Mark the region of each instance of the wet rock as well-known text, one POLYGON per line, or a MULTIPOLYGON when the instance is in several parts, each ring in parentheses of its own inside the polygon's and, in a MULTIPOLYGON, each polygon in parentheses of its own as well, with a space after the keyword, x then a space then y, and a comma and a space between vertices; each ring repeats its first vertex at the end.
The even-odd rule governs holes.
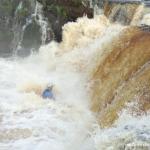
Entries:
POLYGON ((37 10, 42 8, 41 6, 37 7, 37 1, 35 0, 31 1, 29 0, 23 1, 25 0, 18 1, 20 0, 1 0, 0 3, 0 49, 1 57, 3 53, 9 54, 14 52, 15 51, 16 51, 22 55, 26 54, 26 53, 30 54, 30 49, 38 49, 41 44, 44 44, 49 42, 55 38, 56 41, 60 42, 62 38, 62 26, 69 21, 75 21, 78 17, 82 17, 85 13, 88 17, 93 17, 93 11, 90 7, 89 2, 88 0, 54 0, 56 1, 48 0, 38 0, 43 6, 43 10, 37 10), (45 42, 43 42, 42 37, 43 29, 41 29, 43 25, 43 24, 38 21, 40 19, 41 11, 45 17, 42 21, 44 22, 48 21, 48 24, 46 28, 47 35, 45 42), (38 14, 35 13, 40 13, 38 14))
POLYGON ((142 24, 138 27, 145 32, 150 32, 150 25, 142 24))
POLYGON ((120 3, 106 2, 104 6, 104 14, 109 18, 111 22, 117 22, 122 24, 123 25, 129 25, 131 23, 136 12, 136 11, 140 5, 140 3, 120 3))
POLYGON ((59 42, 61 41, 62 37, 62 26, 69 21, 74 21, 79 17, 83 17, 81 16, 86 15, 91 18, 93 17, 93 9, 91 9, 88 1, 78 0, 54 0, 56 1, 50 0, 38 0, 39 2, 43 4, 44 8, 45 16, 48 18, 49 22, 51 25, 55 35, 55 40, 59 42))
POLYGON ((126 108, 128 108, 129 113, 140 116, 141 115, 146 115, 150 108, 150 66, 149 62, 150 58, 150 46, 149 48, 150 32, 145 32, 137 28, 130 27, 122 32, 118 38, 114 39, 110 45, 104 49, 109 49, 111 52, 104 54, 104 59, 100 63, 96 70, 93 74, 93 80, 95 82, 92 88, 93 92, 92 97, 92 110, 99 113, 99 121, 102 126, 109 126, 113 124, 115 120, 119 117, 119 112, 126 108), (128 106, 127 103, 131 103, 138 104, 133 107, 128 106), (99 83, 95 81, 101 81, 99 83))
POLYGON ((41 43, 41 37, 40 26, 38 25, 37 24, 34 20, 32 23, 27 26, 24 32, 22 43, 22 47, 26 48, 27 49, 33 48, 38 49, 40 47, 41 43))
MULTIPOLYGON (((5 53, 3 52, 9 53, 10 51, 10 45, 13 38, 13 31, 11 29, 11 25, 13 20, 12 19, 13 14, 14 16, 13 11, 14 8, 12 4, 9 0, 4 1, 6 0, 2 0, 1 2, 0 0, 0 53, 5 53)), ((14 3, 17 5, 17 2, 14 3)))
MULTIPOLYGON (((24 40, 23 47, 27 42, 27 34, 25 33, 26 35, 24 35, 24 28, 25 28, 26 24, 30 24, 27 22, 31 22, 30 25, 36 19, 32 18, 32 14, 34 14, 35 8, 35 0, 32 1, 28 0, 25 1, 21 0, 22 1, 16 0, 12 0, 14 1, 8 0, 1 0, 0 3, 0 49, 1 57, 3 54, 7 54, 14 53, 14 52, 21 44, 22 40, 26 39, 24 40)), ((30 32, 29 36, 32 34, 33 41, 35 41, 36 38, 37 40, 38 46, 41 44, 38 39, 37 34, 35 36, 35 31, 30 30, 30 32)), ((28 48, 30 49, 33 47, 33 43, 32 46, 29 42, 28 48)), ((39 28, 38 32, 36 27, 36 31, 37 31, 39 34, 40 30, 39 28)), ((31 39, 31 37, 28 37, 28 39, 32 40, 31 39)), ((25 31, 28 30, 29 26, 26 30, 25 31)), ((33 24, 36 26, 38 26, 34 24, 36 23, 33 24)), ((25 49, 26 47, 26 46, 24 47, 25 49)))
POLYGON ((0 54, 5 53, 10 53, 11 52, 10 48, 11 42, 13 38, 13 32, 11 30, 6 28, 7 27, 1 26, 3 29, 0 29, 0 54))

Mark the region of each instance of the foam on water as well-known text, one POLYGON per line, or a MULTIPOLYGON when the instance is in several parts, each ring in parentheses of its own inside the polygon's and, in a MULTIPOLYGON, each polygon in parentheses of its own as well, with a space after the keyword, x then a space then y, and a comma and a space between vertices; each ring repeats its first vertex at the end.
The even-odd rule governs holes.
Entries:
POLYGON ((85 93, 80 91, 83 91, 82 82, 85 83, 74 73, 69 73, 67 72, 61 75, 56 76, 55 72, 50 73, 46 71, 37 64, 37 65, 28 64, 28 63, 11 61, 0 60, 1 70, 1 88, 0 92, 1 98, 1 114, 0 149, 28 149, 45 149, 45 150, 50 148, 56 150, 65 149, 69 149, 78 142, 74 149, 79 149, 85 139, 89 136, 89 132, 91 128, 91 123, 89 122, 94 122, 94 118, 89 110, 88 112, 86 102, 79 103, 79 100, 85 99, 85 93), (34 93, 34 87, 38 84, 42 86, 47 82, 50 81, 56 85, 56 94, 56 102, 43 100, 39 95, 34 93), (79 79, 81 83, 81 86, 76 85, 79 79), (29 84, 25 86, 23 82, 26 82, 27 80, 29 84), (27 91, 22 89, 31 89, 27 91), (71 81, 70 76, 73 76, 71 81), (80 141, 78 138, 80 135, 80 141))
MULTIPOLYGON (((86 42, 83 47, 79 45, 70 46, 66 52, 66 44, 64 47, 54 42, 41 48, 39 54, 33 54, 29 57, 23 60, 15 59, 17 60, 8 60, 0 59, 0 137, 0 150, 71 150, 106 150, 110 149, 119 150, 120 146, 129 143, 134 142, 134 138, 130 137, 131 133, 135 137, 141 137, 136 135, 141 131, 145 133, 138 134, 149 140, 149 123, 147 120, 150 116, 144 116, 140 121, 136 118, 130 117, 130 115, 126 113, 116 122, 115 126, 109 129, 100 129, 94 114, 90 110, 89 87, 88 78, 89 80, 91 70, 96 64, 97 55, 101 55, 103 46, 107 44, 125 28, 119 25, 112 25, 107 27, 103 33, 99 32, 97 33, 96 37, 90 39, 90 43, 86 42), (43 100, 40 95, 48 83, 54 84, 54 94, 56 97, 56 101, 43 100), (132 120, 130 124, 128 120, 132 120), (125 129, 129 127, 129 130, 125 129), (114 144, 115 141, 118 144, 114 144), (137 126, 137 121, 139 125, 137 126), (132 132, 130 129, 132 127, 132 132)), ((96 27, 87 34, 94 36, 94 33, 96 33, 97 27, 96 27)), ((85 40, 86 33, 81 38, 84 42, 85 40)), ((92 29, 92 26, 90 20, 89 22, 92 29)), ((99 26, 99 23, 93 25, 99 26)))
POLYGON ((141 19, 141 24, 143 24, 150 25, 150 13, 149 13, 145 15, 144 16, 142 20, 141 19))

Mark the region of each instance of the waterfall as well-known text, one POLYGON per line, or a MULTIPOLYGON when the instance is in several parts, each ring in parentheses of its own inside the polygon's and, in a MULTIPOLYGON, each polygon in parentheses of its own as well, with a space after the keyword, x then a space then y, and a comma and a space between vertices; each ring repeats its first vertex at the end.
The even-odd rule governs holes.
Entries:
POLYGON ((102 1, 96 0, 89 0, 90 5, 91 9, 92 7, 94 11, 94 16, 103 14, 103 2, 104 4, 103 0, 102 1))
POLYGON ((34 14, 32 15, 34 16, 37 23, 38 24, 39 24, 41 28, 42 38, 41 36, 42 44, 42 45, 46 44, 46 41, 48 37, 48 25, 47 18, 45 18, 43 10, 43 8, 42 4, 41 4, 37 1, 36 0, 36 5, 34 14))
POLYGON ((133 18, 130 24, 133 25, 138 25, 140 23, 141 19, 143 16, 144 9, 144 5, 142 4, 140 5, 139 6, 136 10, 134 14, 133 18))
POLYGON ((26 53, 29 54, 32 49, 38 49, 38 46, 46 44, 46 43, 51 40, 52 36, 51 35, 52 31, 47 19, 44 15, 43 8, 42 4, 41 4, 35 0, 33 1, 20 1, 16 7, 14 13, 14 18, 12 19, 12 23, 13 39, 10 46, 12 50, 14 55, 20 54, 23 55, 26 53), (30 36, 29 38, 33 38, 31 40, 35 39, 36 42, 36 38, 41 40, 37 40, 37 41, 33 46, 32 43, 28 41, 28 36, 30 36), (32 34, 33 30, 29 31, 32 26, 36 31, 32 34), (37 37, 36 33, 39 33, 37 37), (41 36, 39 35, 40 33, 41 35, 41 36), (30 33, 25 33, 28 32, 30 33), (31 43, 31 47, 30 45, 31 43))
POLYGON ((23 5, 22 7, 23 4, 21 0, 21 3, 20 1, 15 11, 15 17, 13 21, 12 29, 13 29, 14 36, 11 47, 12 47, 14 55, 15 54, 16 54, 18 49, 19 49, 22 39, 23 35, 23 30, 21 25, 18 21, 17 15, 18 11, 22 9, 23 5))
MULTIPOLYGON (((150 146, 150 52, 150 32, 148 31, 150 23, 150 14, 148 13, 139 21, 143 8, 138 6, 133 8, 133 14, 129 17, 134 19, 134 24, 127 25, 111 22, 110 18, 102 14, 90 19, 85 16, 76 20, 76 22, 69 22, 63 26, 62 42, 58 43, 53 41, 46 45, 42 45, 37 53, 33 53, 29 56, 25 58, 12 57, 8 59, 0 58, 0 150, 95 150, 133 150, 144 149, 149 150, 150 146), (48 84, 54 85, 53 92, 56 100, 44 99, 41 96, 48 84), (144 24, 144 26, 137 26, 135 22, 141 22, 138 24, 144 24)), ((42 9, 42 6, 38 3, 34 3, 35 5, 32 12, 19 30, 25 32, 28 27, 35 21, 40 27, 42 35, 39 36, 44 44, 47 25, 42 9)), ((122 6, 115 6, 113 13, 122 6)), ((19 42, 23 43, 24 34, 19 42)), ((15 33, 18 28, 14 25, 15 33)), ((133 7, 129 4, 129 11, 133 7)), ((22 8, 20 3, 19 8, 22 8)))
POLYGON ((30 10, 27 11, 30 11, 28 16, 24 18, 23 17, 22 21, 19 15, 20 12, 23 11, 24 7, 25 7, 23 1, 20 1, 14 13, 14 17, 12 25, 12 29, 14 34, 14 37, 12 41, 11 47, 13 51, 13 54, 16 55, 21 51, 23 51, 22 47, 22 43, 24 34, 24 32, 27 26, 31 23, 32 23, 33 19, 32 15, 34 11, 33 12, 35 5, 35 1, 31 2, 30 5, 30 10))
POLYGON ((138 23, 141 19, 143 17, 144 5, 140 3, 126 3, 122 4, 119 2, 107 2, 109 3, 105 3, 104 8, 104 14, 109 18, 111 22, 115 22, 120 23, 124 25, 134 24, 132 25, 134 25, 138 23))

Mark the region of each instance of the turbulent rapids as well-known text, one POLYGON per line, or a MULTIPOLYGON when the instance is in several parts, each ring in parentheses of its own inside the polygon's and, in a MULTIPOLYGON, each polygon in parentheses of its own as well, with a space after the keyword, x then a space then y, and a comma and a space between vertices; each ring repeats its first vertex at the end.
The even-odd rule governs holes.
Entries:
POLYGON ((52 42, 47 45, 41 47, 38 53, 34 53, 25 59, 14 57, 6 59, 2 58, 0 60, 0 150, 94 150, 149 150, 150 146, 150 116, 149 112, 150 106, 150 29, 150 11, 142 5, 134 7, 134 9, 129 6, 127 12, 131 9, 134 12, 129 20, 125 20, 126 16, 121 19, 122 10, 121 6, 110 6, 106 5, 104 11, 105 15, 95 16, 93 20, 86 17, 80 18, 75 22, 70 22, 63 27, 63 39, 61 43, 52 42), (54 84, 54 92, 56 99, 55 101, 43 100, 41 94, 48 82, 54 84), (115 19, 120 11, 119 18, 115 19))

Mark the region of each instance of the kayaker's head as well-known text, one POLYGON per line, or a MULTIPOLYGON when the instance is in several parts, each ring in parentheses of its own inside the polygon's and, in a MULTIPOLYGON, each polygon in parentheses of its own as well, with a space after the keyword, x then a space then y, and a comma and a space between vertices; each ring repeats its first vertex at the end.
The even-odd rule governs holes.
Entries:
POLYGON ((47 89, 52 90, 54 86, 55 85, 50 84, 48 86, 47 84, 47 89))

